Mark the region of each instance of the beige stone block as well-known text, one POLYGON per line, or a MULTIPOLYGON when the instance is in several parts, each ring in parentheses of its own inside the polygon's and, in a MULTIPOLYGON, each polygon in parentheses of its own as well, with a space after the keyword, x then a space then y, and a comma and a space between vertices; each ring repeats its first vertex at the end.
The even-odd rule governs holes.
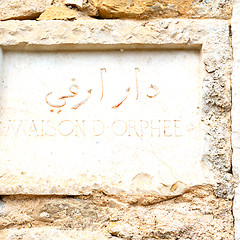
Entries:
POLYGON ((232 116, 232 134, 233 156, 233 161, 232 159, 233 167, 233 171, 237 181, 237 186, 235 190, 234 206, 233 210, 235 219, 235 229, 236 239, 239 240, 240 238, 240 183, 239 185, 240 179, 240 106, 240 96, 239 92, 240 88, 240 78, 239 80, 240 72, 240 29, 240 18, 239 14, 240 8, 240 0, 234 0, 234 8, 232 21, 233 41, 234 59, 232 79, 232 97, 233 101, 232 116))
POLYGON ((37 20, 66 20, 75 19, 77 16, 77 12, 68 8, 64 6, 57 6, 53 5, 53 6, 48 7, 40 16, 37 20))
POLYGON ((210 1, 180 0, 148 0, 144 1, 140 0, 135 1, 131 0, 93 0, 94 4, 98 8, 100 13, 100 17, 105 18, 137 18, 166 17, 173 17, 196 18, 212 18, 229 19, 231 16, 232 7, 232 3, 230 0, 224 1, 210 1))
POLYGON ((20 239, 24 240, 33 239, 40 240, 44 239, 55 240, 67 240, 71 239, 82 240, 132 239, 175 239, 181 237, 181 239, 223 239, 234 240, 234 234, 232 208, 232 201, 215 197, 211 187, 206 186, 192 189, 186 194, 168 200, 151 202, 147 203, 143 206, 140 202, 136 201, 131 204, 124 203, 122 199, 116 196, 112 197, 99 192, 94 194, 76 197, 69 196, 67 197, 48 196, 44 197, 24 196, 5 196, 0 203, 0 208, 4 203, 4 209, 0 217, 1 228, 0 235, 0 240, 16 240, 20 239))
POLYGON ((12 1, 6 0, 1 0, 0 3, 0 20, 19 19, 34 19, 38 17, 46 8, 50 6, 53 1, 54 0, 10 0, 12 1))

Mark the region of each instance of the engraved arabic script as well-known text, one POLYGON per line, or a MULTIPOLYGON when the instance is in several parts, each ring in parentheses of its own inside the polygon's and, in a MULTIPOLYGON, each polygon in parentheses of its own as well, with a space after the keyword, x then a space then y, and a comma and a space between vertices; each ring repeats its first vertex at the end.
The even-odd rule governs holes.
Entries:
MULTIPOLYGON (((67 92, 66 90, 66 95, 60 96, 56 99, 54 99, 55 101, 52 100, 53 91, 47 93, 45 97, 45 101, 49 106, 53 108, 49 111, 53 112, 53 109, 58 109, 58 113, 62 112, 62 108, 66 105, 68 99, 73 98, 77 96, 79 96, 79 85, 75 83, 76 80, 73 77, 72 81, 74 82, 69 88, 67 92)), ((140 70, 138 67, 134 69, 135 73, 135 77, 136 85, 135 89, 133 90, 129 87, 125 90, 125 95, 116 103, 112 103, 112 109, 116 109, 120 107, 127 99, 130 94, 134 94, 134 91, 135 91, 137 101, 139 98, 139 83, 138 76, 140 72, 140 70)), ((72 106, 71 105, 71 109, 76 110, 80 108, 80 107, 88 102, 92 95, 92 92, 93 88, 90 88, 87 92, 87 97, 84 98, 76 104, 72 106)), ((148 98, 156 98, 160 93, 160 91, 158 87, 152 84, 150 84, 147 95, 148 98)), ((104 83, 104 75, 108 73, 106 68, 102 68, 100 69, 101 89, 101 96, 99 101, 101 102, 103 100, 104 96, 104 88, 105 90, 104 83)))

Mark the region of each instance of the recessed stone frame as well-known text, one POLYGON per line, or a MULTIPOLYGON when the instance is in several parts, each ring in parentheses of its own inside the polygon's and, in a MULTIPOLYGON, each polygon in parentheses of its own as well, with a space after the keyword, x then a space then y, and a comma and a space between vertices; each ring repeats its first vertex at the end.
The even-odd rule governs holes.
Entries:
MULTIPOLYGON (((0 22, 0 46, 3 51, 64 51, 87 50, 107 50, 130 49, 189 49, 199 50, 201 54, 202 82, 202 99, 201 120, 204 131, 204 137, 208 143, 205 147, 202 159, 202 163, 214 172, 215 176, 215 183, 212 184, 215 190, 215 194, 219 197, 231 199, 233 195, 233 190, 231 166, 231 158, 232 154, 231 143, 231 86, 232 54, 229 25, 229 22, 224 20, 192 20, 164 19, 166 20, 146 21, 95 20, 67 22, 63 21, 12 21, 0 22)), ((43 184, 29 180, 16 179, 15 184, 8 183, 11 176, 3 174, 0 179, 0 195, 23 194, 38 194, 78 195, 90 190, 82 187, 75 182, 68 183, 66 188, 58 188, 58 186, 53 186, 47 190, 43 184)), ((189 188, 198 186, 191 186, 168 194, 162 198, 171 198, 191 189, 189 188)), ((106 192, 113 195, 119 193, 109 188, 105 188, 106 192)), ((155 192, 151 195, 158 195, 159 199, 159 193, 155 192)))

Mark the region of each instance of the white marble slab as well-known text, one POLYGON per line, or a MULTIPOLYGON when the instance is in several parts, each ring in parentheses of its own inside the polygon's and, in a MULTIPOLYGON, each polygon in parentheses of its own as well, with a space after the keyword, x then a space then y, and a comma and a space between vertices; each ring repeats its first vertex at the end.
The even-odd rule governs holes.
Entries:
POLYGON ((201 112, 202 86, 200 62, 200 55, 198 51, 141 51, 131 51, 45 52, 3 52, 3 67, 1 91, 1 120, 0 157, 1 171, 0 175, 9 174, 14 181, 15 177, 21 177, 22 181, 44 179, 50 187, 52 182, 60 185, 64 182, 70 184, 70 178, 79 181, 79 186, 97 183, 129 188, 133 186, 147 188, 157 187, 161 184, 171 185, 178 181, 191 185, 207 182, 201 160, 204 149, 203 135, 201 125, 201 112), (139 181, 141 175, 147 176, 149 183, 139 181))

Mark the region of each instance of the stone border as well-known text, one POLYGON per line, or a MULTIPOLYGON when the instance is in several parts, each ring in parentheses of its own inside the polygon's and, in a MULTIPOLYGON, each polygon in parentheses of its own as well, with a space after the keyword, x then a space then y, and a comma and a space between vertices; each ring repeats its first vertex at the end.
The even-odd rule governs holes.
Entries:
POLYGON ((233 66, 232 85, 233 103, 232 114, 232 133, 233 155, 233 171, 235 176, 238 180, 238 185, 235 190, 234 207, 233 211, 235 220, 235 239, 240 240, 240 187, 239 183, 240 167, 240 121, 239 123, 240 117, 240 95, 239 91, 240 87, 240 83, 239 79, 240 73, 240 30, 239 32, 240 26, 240 19, 239 15, 240 5, 240 0, 235 0, 234 7, 232 22, 233 38, 234 62, 233 66))
MULTIPOLYGON (((209 144, 205 148, 202 163, 212 170, 215 174, 217 180, 215 193, 219 197, 231 199, 233 194, 231 167, 231 118, 230 114, 231 108, 231 75, 232 53, 229 30, 229 22, 224 20, 195 20, 165 19, 164 20, 148 21, 95 20, 80 20, 72 22, 60 21, 12 21, 0 22, 0 46, 3 50, 40 51, 45 50, 49 51, 60 50, 90 50, 129 49, 197 49, 201 50, 202 74, 202 113, 201 117, 202 127, 205 133, 205 138, 209 144)), ((46 190, 40 182, 33 182, 32 186, 26 185, 7 186, 7 178, 2 177, 0 184, 0 195, 17 194, 51 194, 78 195, 85 191, 77 183, 71 182, 67 183, 67 188, 58 188, 58 186, 53 186, 51 190, 46 190), (34 186, 38 185, 37 190, 34 186)))

